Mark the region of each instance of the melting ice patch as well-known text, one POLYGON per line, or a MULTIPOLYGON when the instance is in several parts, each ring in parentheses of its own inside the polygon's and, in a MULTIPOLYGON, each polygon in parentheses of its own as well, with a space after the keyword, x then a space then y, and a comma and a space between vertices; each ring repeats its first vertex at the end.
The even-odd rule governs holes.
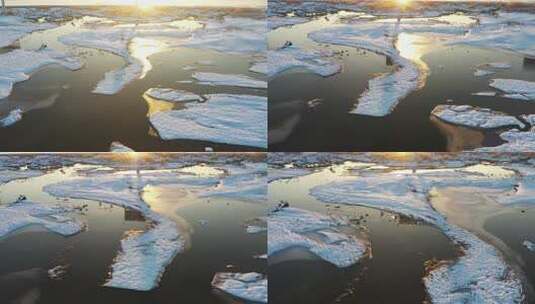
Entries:
POLYGON ((68 56, 67 54, 51 50, 52 49, 45 49, 38 51, 30 51, 18 49, 0 55, 0 62, 2 63, 0 66, 0 99, 8 97, 11 93, 14 83, 21 82, 30 79, 30 74, 47 65, 58 64, 71 70, 76 70, 82 67, 82 64, 77 60, 68 56))
MULTIPOLYGON (((326 58, 334 56, 333 51, 319 50, 305 50, 292 46, 268 51, 268 62, 265 67, 267 70, 267 75, 271 77, 290 69, 295 68, 303 68, 321 76, 326 77, 339 73, 342 69, 341 65, 326 58)), ((257 65, 256 64, 256 69, 262 68, 257 65)))
POLYGON ((353 236, 342 233, 338 230, 341 227, 349 225, 347 219, 341 217, 329 216, 314 212, 293 208, 281 208, 283 209, 271 213, 268 218, 268 256, 291 247, 302 247, 307 249, 318 256, 322 259, 339 267, 348 267, 355 264, 368 253, 368 243, 353 236))
POLYGON ((186 109, 155 113, 149 117, 151 123, 158 132, 159 136, 164 140, 183 139, 201 140, 220 143, 250 146, 265 148, 267 144, 267 98, 258 96, 223 94, 206 95, 206 102, 188 104, 186 109))
POLYGON ((433 270, 423 279, 432 303, 522 303, 524 297, 522 293, 522 284, 516 273, 507 265, 497 250, 493 247, 467 231, 448 223, 446 219, 431 206, 427 196, 434 187, 475 187, 480 191, 493 193, 497 190, 507 192, 513 188, 517 179, 513 177, 495 177, 491 175, 484 175, 466 170, 440 170, 424 172, 396 172, 356 178, 352 181, 336 182, 315 187, 310 191, 311 195, 324 202, 329 203, 359 205, 402 214, 434 225, 463 250, 463 254, 456 261, 443 264, 433 270))
POLYGON ((6 236, 12 232, 31 225, 39 225, 52 232, 65 236, 70 236, 78 233, 84 228, 84 224, 74 219, 62 215, 74 211, 71 208, 41 204, 27 201, 20 201, 0 208, 0 237, 6 236))
POLYGON ((535 82, 525 81, 521 80, 507 79, 492 79, 489 85, 507 94, 502 95, 507 98, 518 99, 529 101, 535 101, 535 82))
POLYGON ((490 129, 511 126, 517 126, 521 128, 525 128, 525 124, 520 121, 516 117, 512 116, 485 108, 479 108, 467 105, 439 105, 432 111, 432 115, 442 120, 453 124, 476 128, 490 129))
POLYGON ((5 117, 1 119, 0 120, 0 126, 3 127, 7 127, 12 125, 21 120, 22 118, 23 111, 21 109, 17 109, 10 111, 10 113, 5 117))
POLYGON ((262 303, 268 303, 268 283, 267 278, 265 275, 258 273, 252 272, 250 273, 216 273, 212 281, 212 286, 236 297, 244 300, 262 303))
POLYGON ((159 100, 163 100, 173 102, 181 102, 198 101, 202 101, 202 97, 196 94, 192 93, 182 90, 178 90, 167 88, 152 88, 145 92, 145 94, 151 97, 159 100))
POLYGON ((224 74, 205 72, 196 72, 192 74, 193 78, 199 81, 199 84, 207 85, 220 86, 234 86, 239 87, 252 88, 267 89, 267 82, 265 81, 255 79, 244 75, 224 74))

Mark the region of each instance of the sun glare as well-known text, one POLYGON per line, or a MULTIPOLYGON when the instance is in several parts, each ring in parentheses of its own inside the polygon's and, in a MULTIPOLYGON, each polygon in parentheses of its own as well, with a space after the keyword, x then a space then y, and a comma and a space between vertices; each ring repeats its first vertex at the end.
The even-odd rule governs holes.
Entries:
POLYGON ((399 5, 401 6, 405 6, 409 5, 412 0, 396 0, 399 5))

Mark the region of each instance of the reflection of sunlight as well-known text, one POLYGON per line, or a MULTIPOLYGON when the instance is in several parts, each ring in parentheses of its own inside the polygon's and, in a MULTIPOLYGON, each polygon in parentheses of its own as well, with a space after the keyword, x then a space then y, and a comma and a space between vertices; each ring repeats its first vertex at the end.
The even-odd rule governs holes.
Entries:
POLYGON ((168 111, 175 109, 185 108, 184 106, 170 102, 158 100, 150 97, 144 94, 143 96, 147 103, 148 107, 148 111, 147 116, 150 116, 159 112, 163 112, 168 111))
POLYGON ((132 41, 129 47, 131 55, 135 58, 141 61, 143 68, 142 73, 140 79, 144 78, 148 72, 153 68, 148 58, 149 57, 154 54, 162 52, 165 48, 165 44, 159 41, 153 39, 149 39, 136 37, 132 41))
POLYGON ((195 20, 191 19, 185 19, 183 20, 177 20, 170 23, 168 23, 168 25, 182 30, 187 30, 191 31, 203 28, 204 26, 203 24, 195 20))
POLYGON ((412 0, 397 0, 397 3, 401 6, 406 6, 410 4, 412 0))
POLYGON ((429 51, 430 39, 424 36, 417 35, 405 33, 404 32, 399 34, 396 43, 396 48, 401 56, 414 62, 422 69, 426 71, 428 70, 427 64, 421 59, 423 55, 429 51))
POLYGON ((214 167, 203 165, 194 165, 196 166, 185 167, 180 169, 179 172, 188 173, 190 173, 199 176, 220 176, 225 174, 226 173, 224 170, 214 167))

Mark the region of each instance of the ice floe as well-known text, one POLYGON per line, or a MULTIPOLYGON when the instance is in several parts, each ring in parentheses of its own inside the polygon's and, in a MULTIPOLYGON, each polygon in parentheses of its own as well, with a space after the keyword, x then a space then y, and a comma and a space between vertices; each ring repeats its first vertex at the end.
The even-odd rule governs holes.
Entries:
POLYGON ((535 251, 535 243, 532 242, 528 240, 526 240, 522 243, 528 250, 533 251, 535 251))
POLYGON ((31 225, 36 225, 41 226, 50 231, 65 236, 70 236, 79 233, 84 227, 83 223, 75 219, 64 216, 65 213, 73 212, 73 209, 65 207, 41 204, 23 200, 8 205, 0 207, 0 237, 4 237, 13 232, 19 229, 27 227, 31 225))
POLYGON ((486 91, 482 92, 472 93, 472 95, 477 96, 493 97, 496 96, 496 92, 490 91, 486 91))
POLYGON ((120 153, 124 153, 135 152, 134 150, 126 146, 119 142, 112 142, 110 146, 110 152, 120 153))
POLYGON ((0 62, 3 62, 0 66, 0 99, 8 97, 11 93, 14 84, 20 82, 30 79, 30 74, 45 66, 53 64, 58 64, 70 70, 76 70, 82 67, 82 64, 77 60, 64 53, 51 50, 52 49, 45 49, 37 51, 31 51, 18 49, 6 53, 0 54, 0 62))
POLYGON ((356 263, 368 253, 369 244, 365 241, 351 235, 340 233, 339 228, 349 224, 346 218, 334 216, 329 216, 318 213, 295 208, 283 208, 271 213, 268 217, 268 255, 270 256, 285 249, 293 247, 302 247, 317 255, 322 259, 339 267, 348 267, 356 263))
POLYGON ((180 102, 199 101, 203 101, 202 97, 196 94, 181 90, 166 88, 152 88, 145 92, 145 94, 153 98, 173 102, 180 102))
POLYGON ((7 183, 11 181, 30 178, 40 176, 44 174, 44 172, 37 170, 32 170, 28 169, 26 170, 0 170, 0 184, 7 183))
POLYGON ((496 73, 495 71, 491 71, 487 70, 478 69, 474 72, 474 76, 478 77, 482 77, 494 74, 496 73))
POLYGON ((32 32, 37 31, 50 29, 55 27, 55 25, 50 23, 43 23, 33 22, 29 20, 19 16, 5 15, 0 15, 0 48, 2 48, 11 45, 21 38, 32 32))
POLYGON ((268 281, 266 276, 262 274, 253 272, 247 273, 233 273, 224 272, 220 273, 216 273, 212 281, 212 286, 238 298, 259 303, 268 303, 268 281))
POLYGON ((446 122, 469 127, 476 128, 488 129, 513 126, 524 128, 525 124, 513 116, 485 108, 479 108, 468 105, 439 105, 432 111, 432 115, 446 122))
POLYGON ((509 267, 496 249, 469 232, 451 224, 430 205, 429 196, 434 188, 455 186, 460 187, 477 187, 478 191, 486 189, 493 194, 498 189, 505 191, 512 188, 515 182, 514 176, 497 177, 482 174, 466 168, 461 170, 440 170, 417 173, 411 171, 373 174, 355 177, 352 181, 334 182, 314 187, 310 191, 311 195, 326 203, 359 205, 402 214, 436 226, 449 238, 462 249, 463 254, 456 261, 444 263, 429 271, 428 275, 423 279, 432 303, 521 303, 524 298, 522 284, 517 274, 509 267))
POLYGON ((267 89, 267 81, 258 80, 244 75, 224 74, 205 72, 196 72, 192 74, 193 78, 199 81, 199 84, 218 86, 231 86, 251 88, 267 89))
POLYGON ((268 22, 268 26, 270 30, 274 30, 280 27, 282 27, 291 26, 308 22, 310 19, 302 17, 292 16, 294 17, 282 16, 269 16, 267 22, 268 22))
POLYGON ((265 148, 267 144, 267 98, 258 96, 223 94, 216 94, 212 95, 205 95, 206 103, 189 103, 185 109, 154 113, 149 118, 151 123, 158 132, 159 136, 164 140, 183 139, 201 140, 220 143, 250 146, 265 148))
POLYGON ((303 68, 321 76, 326 77, 339 73, 342 69, 341 65, 327 58, 334 56, 334 52, 327 50, 306 50, 293 46, 290 46, 268 51, 268 63, 266 67, 256 65, 256 69, 261 70, 267 67, 267 75, 272 77, 289 69, 296 68, 303 68))
POLYGON ((504 62, 494 62, 492 63, 484 64, 483 66, 495 69, 508 69, 512 68, 512 65, 510 63, 504 62))
POLYGON ((22 118, 23 111, 21 109, 17 109, 10 111, 10 113, 5 117, 1 119, 0 120, 0 126, 3 127, 7 127, 12 125, 21 120, 22 118))
POLYGON ((507 142, 499 146, 491 147, 485 147, 477 149, 477 151, 486 152, 524 152, 535 151, 535 127, 532 127, 531 130, 526 131, 522 131, 514 129, 509 131, 504 132, 500 134, 500 138, 507 142))
POLYGON ((522 80, 506 79, 492 79, 489 85, 505 93, 504 97, 509 98, 527 100, 535 101, 535 82, 526 81, 522 80))

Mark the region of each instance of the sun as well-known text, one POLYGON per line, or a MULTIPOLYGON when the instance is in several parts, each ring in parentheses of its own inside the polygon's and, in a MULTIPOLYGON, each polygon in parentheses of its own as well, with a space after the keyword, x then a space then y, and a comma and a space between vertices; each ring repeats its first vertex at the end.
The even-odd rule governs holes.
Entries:
POLYGON ((402 6, 406 6, 410 4, 412 0, 396 0, 399 5, 402 6))
POLYGON ((153 6, 150 0, 136 0, 136 6, 141 10, 145 10, 143 11, 150 10, 153 6))

